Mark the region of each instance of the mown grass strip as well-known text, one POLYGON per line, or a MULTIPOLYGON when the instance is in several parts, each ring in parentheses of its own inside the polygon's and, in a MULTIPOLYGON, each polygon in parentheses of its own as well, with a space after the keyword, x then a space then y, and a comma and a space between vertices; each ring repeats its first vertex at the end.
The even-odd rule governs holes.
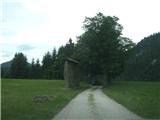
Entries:
POLYGON ((122 82, 113 82, 112 84, 108 86, 104 89, 104 93, 108 95, 110 97, 114 99, 114 100, 128 108, 130 110, 134 112, 142 117, 150 119, 156 118, 154 119, 160 118, 160 82, 140 82, 128 81, 124 81, 122 82))

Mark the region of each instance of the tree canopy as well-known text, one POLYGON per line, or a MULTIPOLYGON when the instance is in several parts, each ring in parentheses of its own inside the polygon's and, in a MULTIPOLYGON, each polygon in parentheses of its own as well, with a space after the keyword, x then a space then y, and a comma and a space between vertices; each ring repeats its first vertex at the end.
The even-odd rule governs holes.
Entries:
POLYGON ((28 76, 28 65, 26 55, 25 57, 23 53, 16 53, 12 61, 11 68, 11 77, 14 78, 27 78, 28 76))
POLYGON ((133 45, 134 46, 131 41, 132 40, 122 37, 121 36, 123 27, 118 22, 118 18, 114 16, 113 17, 109 16, 105 16, 101 13, 99 13, 95 16, 90 18, 88 17, 87 16, 84 22, 84 26, 83 27, 85 31, 82 35, 78 37, 78 42, 76 46, 76 50, 77 57, 80 60, 84 67, 83 68, 86 72, 92 76, 94 76, 98 74, 102 74, 105 75, 107 80, 109 81, 118 74, 122 71, 122 69, 125 51, 126 52, 133 47, 128 47, 133 45))
POLYGON ((159 75, 160 67, 160 52, 159 54, 160 48, 160 33, 156 33, 147 37, 146 37, 137 44, 134 48, 130 57, 127 61, 125 67, 125 69, 123 73, 119 78, 119 79, 132 80, 138 80, 155 81, 160 80, 160 73, 159 75))
POLYGON ((66 58, 70 57, 75 59, 79 61, 81 68, 81 73, 85 78, 91 82, 99 81, 97 76, 103 76, 104 80, 103 82, 110 82, 110 80, 118 76, 123 71, 125 62, 128 58, 131 52, 131 50, 135 45, 130 39, 122 36, 122 29, 123 29, 122 25, 118 23, 118 17, 112 16, 106 16, 101 13, 97 13, 95 17, 86 17, 83 24, 84 33, 77 37, 77 41, 78 42, 74 43, 71 38, 70 38, 66 45, 59 47, 58 51, 54 48, 52 52, 47 51, 43 57, 41 64, 37 58, 36 62, 33 58, 31 65, 27 65, 27 58, 21 53, 15 54, 12 65, 11 69, 13 78, 17 76, 17 74, 22 74, 18 77, 24 77, 27 75, 22 75, 24 71, 30 71, 24 73, 28 75, 28 78, 34 78, 38 79, 42 78, 47 79, 63 79, 64 61, 65 63, 66 58), (18 72, 20 69, 24 69, 22 71, 18 72), (19 68, 15 67, 17 66, 22 66, 19 68))

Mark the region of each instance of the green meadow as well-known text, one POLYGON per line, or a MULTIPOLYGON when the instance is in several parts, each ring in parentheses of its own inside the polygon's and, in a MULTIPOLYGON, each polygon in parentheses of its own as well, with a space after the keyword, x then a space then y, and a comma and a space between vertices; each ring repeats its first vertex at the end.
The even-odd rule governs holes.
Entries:
POLYGON ((144 118, 152 119, 156 118, 154 119, 160 118, 160 82, 142 82, 128 81, 124 81, 122 82, 114 82, 110 85, 108 86, 104 89, 104 93, 119 103, 123 105, 129 109, 131 111, 139 115, 144 118))
MULTIPOLYGON (((30 80, 6 79, 2 79, 1 86, 2 86, 1 107, 2 108, 1 113, 2 120, 51 120, 66 104, 78 94, 89 87, 89 86, 85 84, 81 84, 81 88, 76 90, 70 89, 66 87, 64 80, 30 80)), ((145 82, 125 81, 120 82, 112 82, 112 84, 103 89, 104 93, 119 103, 126 107, 131 111, 139 115, 144 118, 152 119, 156 119, 160 118, 160 82, 145 82)))
POLYGON ((73 98, 79 93, 83 91, 83 90, 87 88, 87 85, 83 84, 82 84, 80 89, 74 90, 67 88, 65 84, 64 80, 26 80, 6 79, 2 79, 2 102, 1 109, 2 107, 1 119, 4 120, 49 120, 53 118, 55 114, 56 114, 73 98))

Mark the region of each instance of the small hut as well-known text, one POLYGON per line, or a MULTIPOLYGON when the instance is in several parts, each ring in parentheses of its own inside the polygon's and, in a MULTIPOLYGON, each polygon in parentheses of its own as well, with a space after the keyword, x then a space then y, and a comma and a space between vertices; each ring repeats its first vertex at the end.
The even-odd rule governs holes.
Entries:
POLYGON ((78 61, 75 60, 71 58, 67 58, 65 62, 64 69, 64 78, 66 82, 68 87, 71 88, 78 88, 80 84, 80 74, 79 65, 78 61))

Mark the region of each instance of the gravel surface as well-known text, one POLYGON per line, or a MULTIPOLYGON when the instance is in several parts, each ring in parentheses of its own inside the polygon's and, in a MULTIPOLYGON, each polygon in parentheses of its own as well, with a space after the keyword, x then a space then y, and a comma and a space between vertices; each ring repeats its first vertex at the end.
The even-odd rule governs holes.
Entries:
POLYGON ((104 94, 99 86, 95 86, 83 92, 76 97, 64 108, 63 109, 53 120, 142 120, 142 118, 131 112, 124 107, 113 100, 104 94))

